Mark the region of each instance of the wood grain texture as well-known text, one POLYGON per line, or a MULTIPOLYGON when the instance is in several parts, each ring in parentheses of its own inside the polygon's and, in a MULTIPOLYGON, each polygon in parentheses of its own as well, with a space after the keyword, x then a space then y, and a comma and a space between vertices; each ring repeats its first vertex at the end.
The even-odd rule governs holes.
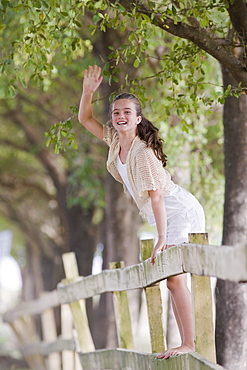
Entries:
POLYGON ((84 354, 80 354, 80 358, 83 370, 138 370, 189 370, 223 370, 224 368, 205 359, 197 353, 186 354, 172 357, 167 360, 157 358, 157 355, 140 353, 121 349, 114 349, 110 350, 100 350, 90 353, 84 354))

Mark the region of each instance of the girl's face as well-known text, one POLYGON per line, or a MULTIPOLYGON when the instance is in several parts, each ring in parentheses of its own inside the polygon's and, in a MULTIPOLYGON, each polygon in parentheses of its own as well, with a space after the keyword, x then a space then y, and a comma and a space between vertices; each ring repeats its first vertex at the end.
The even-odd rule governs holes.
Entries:
POLYGON ((135 103, 128 99, 118 99, 120 100, 116 100, 113 104, 112 111, 112 122, 113 126, 119 133, 122 132, 131 132, 136 134, 137 129, 137 125, 141 122, 142 118, 141 116, 137 116, 136 111, 135 103))

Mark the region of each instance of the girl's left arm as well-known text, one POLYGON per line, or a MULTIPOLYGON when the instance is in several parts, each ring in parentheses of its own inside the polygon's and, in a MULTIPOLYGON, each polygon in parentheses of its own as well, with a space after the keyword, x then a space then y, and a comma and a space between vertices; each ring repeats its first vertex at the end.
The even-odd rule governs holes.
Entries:
POLYGON ((158 190, 153 190, 149 191, 149 195, 151 199, 151 203, 156 223, 156 225, 158 233, 158 240, 154 248, 151 258, 151 263, 154 264, 158 251, 163 250, 166 248, 166 243, 167 223, 167 219, 165 206, 164 199, 164 194, 162 189, 156 189, 158 190))

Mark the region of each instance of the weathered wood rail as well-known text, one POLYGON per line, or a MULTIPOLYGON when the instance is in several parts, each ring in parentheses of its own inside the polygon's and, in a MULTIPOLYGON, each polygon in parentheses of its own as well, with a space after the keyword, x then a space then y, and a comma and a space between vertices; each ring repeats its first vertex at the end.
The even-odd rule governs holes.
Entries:
MULTIPOLYGON (((24 356, 32 369, 39 370, 78 370, 109 369, 116 370, 131 369, 135 370, 184 369, 211 369, 218 370, 223 368, 215 363, 215 356, 212 309, 209 277, 214 277, 239 283, 247 282, 247 243, 235 246, 219 246, 205 245, 205 238, 200 238, 203 234, 192 234, 190 239, 193 243, 175 246, 158 255, 154 266, 147 260, 132 266, 103 270, 100 274, 83 277, 79 277, 74 255, 70 253, 63 256, 66 279, 59 283, 55 291, 44 294, 37 300, 22 304, 14 310, 4 313, 4 321, 9 323, 19 339, 24 356), (159 360, 155 354, 139 353, 134 351, 132 336, 126 329, 131 329, 130 320, 125 318, 125 328, 121 325, 121 309, 128 312, 128 302, 124 294, 127 290, 136 289, 145 289, 147 300, 157 299, 157 312, 160 313, 159 282, 167 278, 185 272, 192 273, 192 291, 194 298, 194 303, 196 334, 196 352, 175 357, 168 360, 159 360), (88 326, 84 300, 106 292, 114 292, 116 319, 119 337, 119 347, 125 347, 109 350, 99 350, 95 351, 93 341, 88 326), (53 308, 61 306, 62 311, 70 305, 74 323, 74 336, 66 329, 58 339, 52 326, 53 308), (40 315, 43 320, 43 342, 37 336, 37 332, 34 327, 34 315, 40 315), (192 237, 199 237, 199 243, 192 237), (201 291, 204 297, 199 297, 201 291), (47 325, 46 318, 50 317, 47 325)), ((152 352, 159 352, 165 348, 163 331, 158 339, 151 335, 152 347, 152 352)), ((155 324, 152 320, 155 313, 152 306, 152 312, 149 316, 150 332, 155 324)), ((151 248, 153 241, 142 241, 144 247, 151 248)))

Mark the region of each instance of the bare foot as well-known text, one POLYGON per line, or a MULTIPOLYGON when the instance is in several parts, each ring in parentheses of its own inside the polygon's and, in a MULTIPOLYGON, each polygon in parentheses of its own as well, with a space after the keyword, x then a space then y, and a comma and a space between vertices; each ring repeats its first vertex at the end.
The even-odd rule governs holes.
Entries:
POLYGON ((160 355, 156 356, 160 359, 165 358, 163 359, 168 359, 169 357, 174 356, 181 354, 188 353, 196 351, 190 347, 185 345, 181 345, 181 346, 175 348, 169 349, 163 352, 160 355))

